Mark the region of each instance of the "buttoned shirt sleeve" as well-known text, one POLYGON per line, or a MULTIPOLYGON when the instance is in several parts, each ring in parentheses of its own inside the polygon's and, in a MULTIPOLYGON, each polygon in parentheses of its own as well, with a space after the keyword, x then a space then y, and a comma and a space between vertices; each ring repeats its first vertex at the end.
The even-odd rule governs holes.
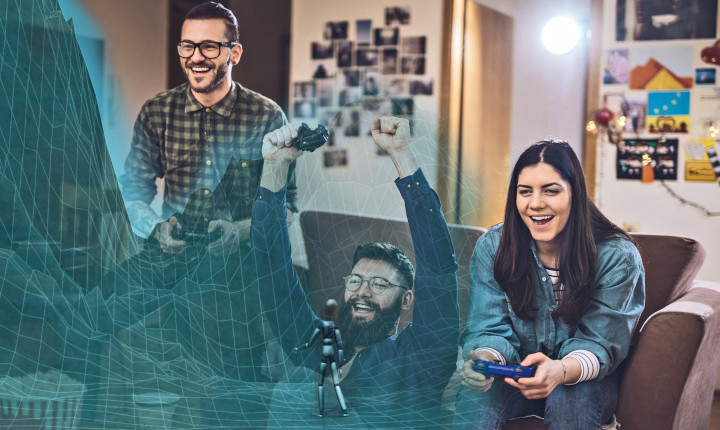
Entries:
MULTIPOLYGON (((290 354, 294 348, 308 341, 312 331, 319 323, 308 302, 298 276, 293 267, 291 256, 291 245, 288 232, 285 194, 286 188, 274 193, 260 186, 252 210, 251 233, 253 255, 255 260, 260 294, 265 314, 270 325, 286 353, 290 354)), ((291 354, 292 359, 298 359, 299 354, 291 354)), ((319 354, 305 354, 305 356, 317 357, 319 354)))
POLYGON ((414 288, 415 297, 412 322, 399 334, 394 342, 384 342, 377 345, 377 351, 381 352, 385 348, 400 354, 407 353, 417 371, 407 373, 415 373, 424 380, 415 382, 418 386, 433 387, 438 390, 444 387, 455 369, 454 363, 457 355, 457 343, 459 335, 459 316, 457 296, 457 265, 449 230, 438 198, 427 181, 422 171, 418 169, 413 175, 396 180, 396 185, 403 198, 415 253, 416 269, 414 288))
POLYGON ((469 351, 484 347, 491 348, 501 354, 508 363, 519 363, 522 359, 519 352, 521 348, 520 341, 515 333, 511 317, 511 307, 506 295, 494 277, 493 265, 500 237, 500 228, 494 227, 480 237, 476 244, 470 265, 470 271, 471 281, 469 293, 468 319, 462 338, 464 359, 468 359, 469 351))
POLYGON ((598 245, 598 262, 596 268, 595 291, 589 304, 582 316, 572 337, 564 342, 560 350, 560 356, 564 356, 575 350, 586 350, 596 355, 600 363, 598 379, 602 379, 606 375, 617 368, 628 352, 632 333, 644 307, 645 295, 644 269, 640 255, 635 245, 625 239, 614 239, 598 245))
POLYGON ((149 205, 157 193, 156 179, 164 176, 165 172, 163 167, 160 140, 152 123, 147 102, 139 113, 134 125, 130 151, 124 165, 125 173, 120 178, 124 197, 126 201, 140 201, 149 205))

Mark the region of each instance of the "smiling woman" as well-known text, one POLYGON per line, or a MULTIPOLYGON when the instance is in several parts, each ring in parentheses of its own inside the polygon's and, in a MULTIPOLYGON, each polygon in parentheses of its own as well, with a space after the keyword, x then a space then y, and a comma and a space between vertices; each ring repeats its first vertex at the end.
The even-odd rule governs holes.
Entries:
POLYGON ((461 373, 463 386, 458 394, 456 428, 498 428, 509 419, 530 414, 543 415, 548 428, 596 428, 613 421, 619 379, 616 370, 628 353, 630 336, 644 306, 644 271, 638 250, 630 237, 601 214, 588 195, 580 162, 570 146, 564 141, 544 140, 524 150, 513 169, 506 202, 504 222, 492 228, 478 240, 470 267, 472 279, 467 327, 463 335, 463 352, 466 359, 461 373), (538 366, 534 377, 496 382, 473 370, 475 360, 538 366), (576 411, 597 409, 597 405, 605 405, 596 415, 576 411))

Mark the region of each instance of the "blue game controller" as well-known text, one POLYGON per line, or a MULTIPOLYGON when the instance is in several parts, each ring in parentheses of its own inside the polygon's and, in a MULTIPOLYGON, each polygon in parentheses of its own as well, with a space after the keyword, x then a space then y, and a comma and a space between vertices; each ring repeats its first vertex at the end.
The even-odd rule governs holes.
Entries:
POLYGON ((476 360, 472 370, 482 373, 487 377, 494 375, 504 376, 512 378, 516 381, 520 378, 534 377, 537 366, 533 365, 532 366, 508 365, 502 365, 488 361, 480 360, 476 360))

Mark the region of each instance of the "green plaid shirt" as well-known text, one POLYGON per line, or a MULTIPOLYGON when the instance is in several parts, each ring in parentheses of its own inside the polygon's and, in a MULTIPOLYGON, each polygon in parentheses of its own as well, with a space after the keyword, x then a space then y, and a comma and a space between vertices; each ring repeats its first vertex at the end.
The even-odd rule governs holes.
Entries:
MULTIPOLYGON (((231 221, 247 218, 250 214, 249 208, 259 185, 262 168, 262 140, 265 134, 287 124, 287 118, 281 108, 273 101, 234 82, 230 91, 219 103, 207 108, 196 100, 187 83, 153 97, 144 104, 135 123, 130 152, 125 163, 125 173, 120 179, 126 201, 140 201, 149 204, 157 193, 156 178, 165 178, 162 218, 166 219, 174 213, 184 212, 188 215, 218 218, 207 206, 217 186, 234 157, 232 188, 223 190, 224 199, 236 202, 235 206, 244 208, 229 215, 231 221)), ((288 181, 287 208, 297 213, 294 169, 290 170, 288 181)))

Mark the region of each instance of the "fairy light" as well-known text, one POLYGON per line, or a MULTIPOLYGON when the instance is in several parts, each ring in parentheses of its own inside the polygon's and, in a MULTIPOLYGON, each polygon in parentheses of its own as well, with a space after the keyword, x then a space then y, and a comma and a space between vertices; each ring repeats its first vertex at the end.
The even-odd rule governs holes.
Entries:
POLYGON ((624 116, 619 116, 616 121, 617 123, 617 125, 620 130, 624 129, 626 122, 626 117, 624 116))
POLYGON ((709 124, 708 130, 712 138, 717 138, 720 134, 720 128, 715 121, 711 121, 709 124))
POLYGON ((587 132, 592 134, 596 134, 598 130, 597 131, 597 126, 595 122, 596 121, 591 120, 587 122, 586 129, 587 132))

